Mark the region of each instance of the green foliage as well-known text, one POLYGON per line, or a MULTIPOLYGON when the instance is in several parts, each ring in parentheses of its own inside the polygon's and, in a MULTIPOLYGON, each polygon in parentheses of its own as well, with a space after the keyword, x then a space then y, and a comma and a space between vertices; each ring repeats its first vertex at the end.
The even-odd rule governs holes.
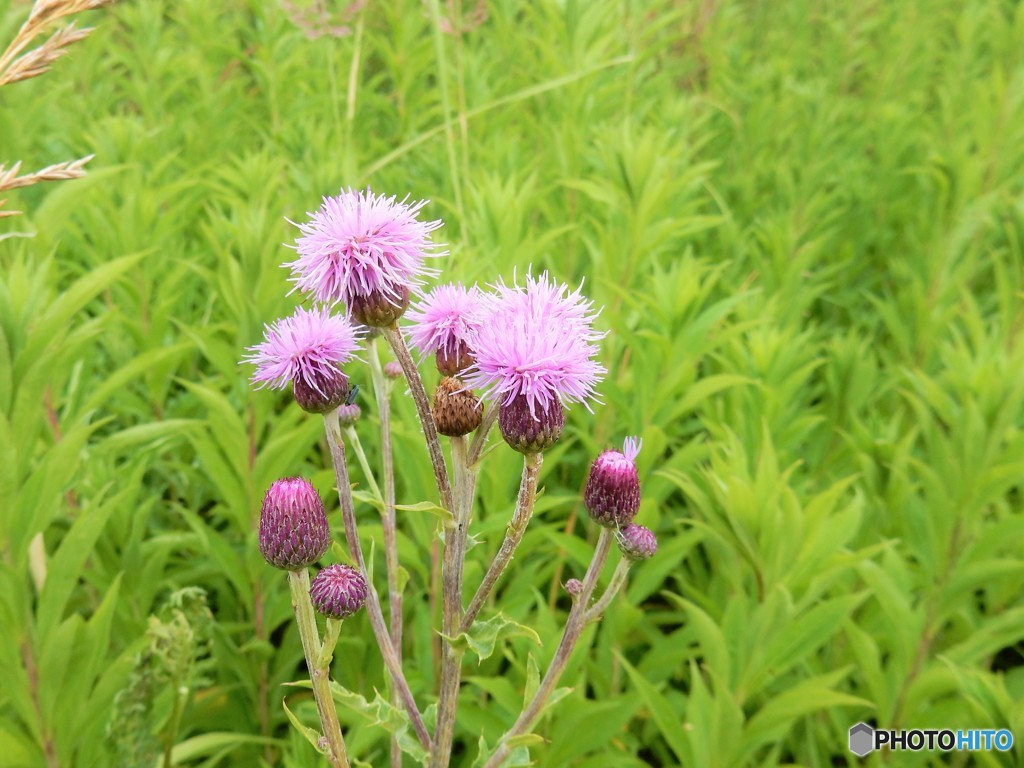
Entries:
MULTIPOLYGON (((626 592, 584 636, 552 704, 511 764, 705 767, 861 764, 846 751, 846 728, 861 719, 892 727, 1004 727, 1024 735, 1024 575, 1020 554, 1024 465, 1024 201, 1024 6, 1004 0, 931 0, 909 3, 490 0, 487 20, 459 35, 441 34, 422 1, 369 2, 349 36, 308 38, 276 1, 132 0, 90 15, 97 30, 45 77, 5 88, 0 113, 1 154, 33 168, 95 151, 88 178, 11 194, 24 216, 0 222, 0 763, 21 766, 130 764, 122 745, 148 757, 174 732, 173 764, 318 766, 318 751, 288 723, 315 724, 313 701, 290 683, 306 674, 283 576, 263 563, 254 545, 260 494, 281 475, 306 475, 337 509, 321 424, 275 393, 251 391, 239 357, 293 303, 281 268, 298 219, 343 185, 432 199, 428 214, 445 218, 445 279, 488 282, 532 265, 583 287, 603 310, 604 406, 571 411, 565 437, 545 460, 535 517, 483 620, 496 616, 521 633, 494 633, 464 679, 454 762, 467 766, 494 746, 551 660, 569 603, 559 584, 584 572, 596 537, 578 499, 590 459, 628 434, 643 435, 641 522, 659 533, 659 555, 633 569, 626 592), (200 652, 187 638, 199 625, 164 613, 155 635, 148 618, 186 588, 204 590, 213 619, 200 652), (182 652, 159 675, 138 664, 159 633, 182 652), (134 747, 106 737, 110 725, 135 712, 134 747), (173 668, 193 691, 173 729, 173 668)), ((409 684, 425 709, 437 682, 431 571, 438 499, 412 405, 396 388, 394 412, 409 684)), ((333 669, 351 754, 371 765, 385 764, 389 733, 406 725, 385 699, 386 682, 365 616, 346 621, 333 669)), ((501 445, 484 462, 465 583, 477 584, 509 521, 520 463, 501 445)), ((351 467, 366 550, 381 537, 374 499, 356 465, 351 467)), ((378 446, 375 409, 363 394, 359 436, 373 464, 378 446)), ((26 4, 0 0, 0 38, 10 39, 26 4)), ((1021 745, 976 759, 981 766, 1024 762, 1021 745)), ((938 765, 938 756, 901 754, 899 765, 938 765)), ((353 365, 352 380, 370 391, 368 370, 353 365)))

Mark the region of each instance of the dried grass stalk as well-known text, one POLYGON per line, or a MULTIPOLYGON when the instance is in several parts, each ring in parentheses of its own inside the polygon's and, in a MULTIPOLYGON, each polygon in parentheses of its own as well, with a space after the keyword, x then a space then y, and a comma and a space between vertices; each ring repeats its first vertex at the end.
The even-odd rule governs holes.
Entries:
MULTIPOLYGON (((12 41, 0 56, 0 87, 44 74, 56 61, 67 53, 70 46, 88 36, 93 28, 78 28, 73 20, 60 26, 41 44, 32 49, 31 43, 63 19, 110 4, 115 0, 35 0, 28 17, 12 41)), ((85 175, 84 165, 91 159, 91 155, 82 159, 54 164, 39 171, 19 176, 20 162, 16 162, 10 169, 0 164, 0 191, 29 186, 44 181, 74 179, 85 175)), ((21 212, 0 210, 0 218, 16 215, 21 212)), ((0 209, 8 201, 0 199, 0 209)))

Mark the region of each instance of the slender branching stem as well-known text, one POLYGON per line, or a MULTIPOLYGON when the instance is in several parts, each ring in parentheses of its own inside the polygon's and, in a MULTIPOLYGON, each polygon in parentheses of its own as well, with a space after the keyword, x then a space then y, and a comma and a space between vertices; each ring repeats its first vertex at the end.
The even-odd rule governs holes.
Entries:
POLYGON ((633 562, 627 557, 622 557, 613 573, 611 581, 598 601, 584 613, 584 623, 588 624, 599 619, 608 608, 625 583, 633 562))
POLYGON ((587 607, 610 549, 613 535, 609 529, 602 528, 592 560, 584 579, 582 592, 570 611, 560 644, 545 675, 532 699, 511 728, 502 737, 495 751, 487 762, 484 768, 498 768, 509 754, 511 740, 528 732, 541 712, 563 673, 573 650, 586 624, 587 607))
MULTIPOLYGON (((369 344, 369 362, 377 406, 380 429, 384 487, 382 517, 388 588, 389 622, 389 633, 394 651, 400 663, 402 659, 403 615, 403 599, 399 584, 399 570, 395 500, 395 481, 390 419, 390 395, 391 385, 383 372, 376 337, 369 344)), ((391 739, 391 761, 393 768, 401 768, 401 750, 396 735, 391 739)), ((394 704, 397 693, 393 691, 392 696, 394 704)))
POLYGON ((462 618, 458 631, 463 632, 468 631, 496 583, 512 558, 516 549, 521 541, 533 513, 539 476, 543 460, 543 453, 525 455, 519 493, 516 508, 499 551, 490 566, 462 618))
POLYGON ((474 467, 480 459, 489 434, 497 420, 499 413, 499 406, 496 404, 490 404, 484 411, 481 424, 476 430, 470 447, 468 460, 469 466, 474 467))
POLYGON ((421 378, 400 331, 396 324, 381 330, 402 368, 418 413, 432 464, 440 497, 441 506, 450 511, 453 510, 452 492, 447 469, 433 417, 429 400, 423 385, 421 378))
POLYGON ((336 645, 339 638, 343 620, 331 618, 327 618, 324 637, 319 654, 317 658, 317 667, 327 668, 331 663, 336 645))
POLYGON ((408 714, 421 745, 429 751, 432 747, 430 737, 403 673, 401 664, 394 650, 382 613, 379 596, 372 582, 367 576, 367 571, 358 534, 347 468, 345 453, 337 411, 324 414, 325 427, 335 471, 347 544, 355 564, 367 579, 368 592, 366 606, 371 625, 395 690, 408 714))
MULTIPOLYGON (((455 511, 451 525, 446 528, 442 566, 442 633, 451 640, 457 635, 462 615, 462 599, 463 573, 469 526, 471 519, 475 474, 469 466, 467 440, 463 437, 452 437, 451 442, 453 475, 455 479, 454 495, 455 511)), ((435 747, 432 766, 447 766, 450 760, 460 680, 463 651, 446 642, 444 646, 437 723, 434 736, 435 747)))
POLYGON ((309 594, 310 582, 307 568, 288 572, 292 604, 295 612, 297 623, 319 716, 329 752, 328 757, 333 768, 346 768, 350 765, 333 698, 330 690, 329 664, 320 664, 322 648, 316 624, 315 615, 309 594))
POLYGON ((366 478, 370 490, 383 507, 384 504, 384 498, 375 476, 370 466, 365 452, 361 444, 358 433, 352 425, 341 428, 345 437, 348 441, 356 455, 357 460, 366 478))

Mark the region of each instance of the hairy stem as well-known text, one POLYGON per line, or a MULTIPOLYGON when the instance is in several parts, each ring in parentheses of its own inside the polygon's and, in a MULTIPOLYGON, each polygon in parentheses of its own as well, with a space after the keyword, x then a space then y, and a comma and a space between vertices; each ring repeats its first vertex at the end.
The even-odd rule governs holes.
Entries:
MULTIPOLYGON (((382 518, 388 589, 389 621, 389 632, 394 652, 401 663, 402 657, 403 613, 403 599, 399 584, 399 567, 397 541, 397 524, 395 506, 395 481, 390 421, 390 384, 384 374, 381 364, 376 339, 370 341, 369 360, 380 425, 384 488, 382 518)), ((391 761, 393 768, 401 768, 401 753, 397 736, 393 736, 391 742, 391 761)), ((393 690, 392 699, 395 704, 397 694, 393 690)))
MULTIPOLYGON (((367 578, 368 596, 366 606, 369 619, 393 685, 399 696, 420 742, 425 749, 430 750, 432 746, 430 737, 403 673, 400 661, 395 653, 382 613, 379 596, 371 580, 367 578)), ((346 539, 350 553, 359 570, 367 577, 367 571, 358 534, 339 420, 336 410, 323 415, 337 482, 346 539)))
POLYGON ((587 625, 598 619, 608 608, 625 583, 633 562, 627 557, 623 556, 613 573, 611 581, 598 601, 585 612, 583 622, 587 625))
POLYGON ((392 325, 381 330, 402 368, 418 413, 435 475, 435 480, 439 491, 441 506, 449 511, 453 510, 452 490, 444 458, 432 413, 430 403, 418 371, 397 325, 392 325))
MULTIPOLYGON (((455 513, 453 523, 445 531, 444 553, 442 563, 442 630, 445 637, 453 639, 458 633, 462 612, 463 573, 469 526, 472 515, 472 505, 475 474, 469 467, 467 440, 463 437, 452 437, 451 441, 455 490, 455 513)), ((462 651, 453 647, 449 641, 444 646, 437 724, 434 737, 435 747, 432 766, 447 766, 450 760, 461 674, 462 651)))
POLYGON ((329 675, 329 666, 320 664, 319 660, 322 648, 317 630, 314 610, 309 596, 310 582, 307 568, 288 572, 292 604, 294 609, 315 699, 324 735, 328 743, 330 764, 335 768, 346 768, 350 765, 333 698, 330 690, 329 675))
POLYGON ((595 552, 583 583, 583 590, 570 612, 562 638, 550 665, 533 698, 510 729, 502 737, 495 751, 486 764, 484 768, 498 768, 510 752, 509 742, 516 737, 527 733, 541 712, 548 698, 557 684, 586 624, 587 606, 610 549, 612 534, 608 528, 602 528, 595 552))
POLYGON ((499 551, 487 571, 460 623, 458 632, 468 631, 496 583, 509 563, 524 534, 533 512, 539 475, 543 461, 543 453, 525 455, 520 487, 516 508, 499 551))

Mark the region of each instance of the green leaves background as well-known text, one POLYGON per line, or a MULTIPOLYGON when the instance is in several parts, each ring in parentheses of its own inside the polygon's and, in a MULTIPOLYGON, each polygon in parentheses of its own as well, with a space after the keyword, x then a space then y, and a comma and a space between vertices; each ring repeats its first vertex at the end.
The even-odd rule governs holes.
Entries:
MULTIPOLYGON (((267 323, 292 307, 282 269, 294 221, 343 184, 429 198, 452 251, 445 278, 485 282, 533 264, 584 288, 604 309, 605 404, 592 415, 574 408, 565 439, 546 461, 538 512, 496 600, 503 615, 537 633, 504 637, 466 679, 456 755, 466 766, 514 720, 526 689, 553 652, 567 605, 558 583, 583 571, 595 536, 578 501, 588 463, 600 449, 642 433, 643 523, 659 532, 660 555, 634 570, 626 595, 585 638, 530 753, 539 765, 852 765, 845 729, 864 718, 889 726, 1005 727, 1024 738, 1024 566, 1021 561, 1024 379, 1020 300, 1024 239, 1024 8, 1004 0, 886 3, 491 0, 486 22, 458 36, 437 32, 449 3, 370 2, 348 37, 308 39, 277 3, 134 0, 93 16, 97 32, 45 77, 4 89, 0 106, 0 155, 33 167, 96 151, 86 180, 25 190, 16 202, 28 214, 0 224, 0 737, 0 765, 112 765, 114 703, 151 647, 147 629, 178 589, 201 586, 214 617, 179 728, 171 728, 173 697, 156 692, 148 727, 181 765, 317 765, 317 754, 290 725, 281 698, 305 724, 316 722, 303 676, 284 580, 258 558, 254 529, 261 493, 279 475, 306 474, 333 503, 320 425, 274 394, 252 392, 237 361, 267 323)), ((413 512, 402 518, 411 684, 425 706, 435 680, 430 576, 434 518, 413 512)), ((383 678, 365 619, 352 619, 338 647, 337 682, 372 704, 342 708, 352 753, 373 766, 384 762, 388 731, 368 726, 383 678)), ((519 463, 500 446, 483 472, 468 584, 478 580, 510 516, 519 463)), ((400 503, 436 502, 411 403, 396 404, 400 503)), ((0 0, 0 36, 9 39, 27 6, 0 0)), ((1014 752, 959 758, 959 764, 1016 765, 1023 756, 1014 752)), ((373 454, 376 444, 373 411, 365 401, 360 437, 373 454)), ((372 504, 360 503, 366 539, 380 536, 372 504)), ((899 755, 900 765, 931 765, 937 757, 899 755)))

